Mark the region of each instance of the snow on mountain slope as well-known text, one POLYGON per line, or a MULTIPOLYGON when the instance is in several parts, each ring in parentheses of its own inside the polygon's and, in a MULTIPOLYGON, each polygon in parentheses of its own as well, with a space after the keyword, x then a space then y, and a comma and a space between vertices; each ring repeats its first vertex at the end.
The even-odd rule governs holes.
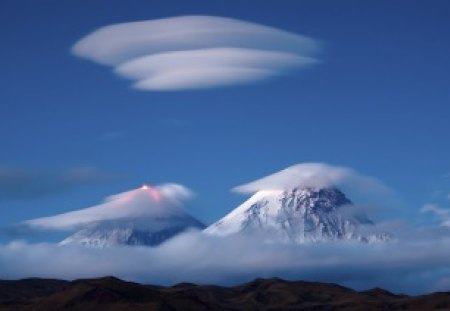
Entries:
POLYGON ((94 224, 75 233, 61 242, 60 245, 80 245, 98 247, 107 247, 120 245, 151 246, 156 246, 173 237, 185 231, 194 229, 201 230, 205 228, 205 225, 189 215, 163 218, 150 218, 128 219, 117 221, 105 221, 94 224))
POLYGON ((223 236, 237 233, 252 234, 261 234, 265 236, 271 241, 276 241, 302 243, 307 242, 333 240, 355 240, 367 242, 376 241, 383 241, 389 239, 389 235, 384 233, 374 234, 361 234, 359 229, 373 224, 363 213, 357 212, 352 203, 341 191, 334 187, 322 188, 309 188, 295 188, 291 190, 265 190, 259 191, 248 200, 217 222, 205 229, 205 233, 223 236))
POLYGON ((155 246, 184 231, 192 229, 202 230, 206 227, 199 221, 188 214, 181 206, 181 202, 190 196, 188 190, 180 185, 172 184, 168 184, 155 187, 147 186, 109 197, 104 203, 93 207, 59 215, 27 221, 32 225, 42 227, 52 227, 64 225, 68 228, 75 228, 79 230, 61 242, 60 245, 82 245, 98 247, 104 247, 118 245, 138 245, 155 246))

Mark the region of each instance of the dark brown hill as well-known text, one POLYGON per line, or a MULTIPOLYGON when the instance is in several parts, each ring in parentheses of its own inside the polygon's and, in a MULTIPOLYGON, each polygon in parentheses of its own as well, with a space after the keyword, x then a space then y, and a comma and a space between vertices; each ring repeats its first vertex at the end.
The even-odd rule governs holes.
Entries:
POLYGON ((450 310, 450 293, 436 293, 420 296, 396 295, 380 288, 359 292, 334 284, 298 281, 293 282, 280 279, 257 279, 251 282, 232 287, 225 287, 209 285, 199 285, 184 283, 169 287, 154 286, 128 282, 112 277, 67 281, 36 279, 27 279, 15 281, 0 281, 0 310, 31 310, 35 311, 60 310, 81 310, 85 311, 104 310, 181 310, 185 311, 194 310, 306 310, 433 310, 450 310))

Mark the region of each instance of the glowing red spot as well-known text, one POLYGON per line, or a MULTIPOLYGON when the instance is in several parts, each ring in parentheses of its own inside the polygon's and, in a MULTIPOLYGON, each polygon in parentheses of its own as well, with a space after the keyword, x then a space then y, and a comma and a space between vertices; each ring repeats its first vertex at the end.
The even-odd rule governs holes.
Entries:
POLYGON ((161 200, 161 196, 158 190, 153 187, 152 187, 148 185, 144 184, 141 188, 144 192, 145 191, 150 194, 150 195, 154 201, 159 202, 161 200))

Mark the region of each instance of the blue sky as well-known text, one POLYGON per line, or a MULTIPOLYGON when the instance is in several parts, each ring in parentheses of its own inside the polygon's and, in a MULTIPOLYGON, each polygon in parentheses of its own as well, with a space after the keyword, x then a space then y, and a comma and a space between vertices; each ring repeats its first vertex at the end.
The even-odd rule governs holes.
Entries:
POLYGON ((54 190, 34 195, 10 196, 0 191, 1 226, 8 226, 23 220, 77 209, 96 204, 106 196, 140 186, 144 183, 178 182, 191 188, 198 195, 186 208, 205 223, 212 223, 244 200, 244 196, 230 193, 231 188, 300 162, 323 162, 350 167, 364 174, 375 177, 394 189, 404 203, 392 209, 391 217, 402 217, 414 220, 423 204, 436 199, 437 190, 444 196, 450 192, 450 147, 448 143, 450 87, 450 40, 450 4, 446 1, 335 1, 258 1, 258 6, 240 1, 33 1, 3 0, 0 5, 2 48, 0 52, 0 139, 1 143, 0 166, 37 172, 53 179, 54 190), (192 91, 148 92, 133 90, 128 81, 111 73, 112 69, 76 57, 69 52, 73 44, 99 27, 111 24, 191 14, 231 17, 274 27, 320 40, 324 45, 319 64, 279 78, 255 84, 192 91), (90 177, 62 186, 57 183, 63 171, 91 167, 90 177))

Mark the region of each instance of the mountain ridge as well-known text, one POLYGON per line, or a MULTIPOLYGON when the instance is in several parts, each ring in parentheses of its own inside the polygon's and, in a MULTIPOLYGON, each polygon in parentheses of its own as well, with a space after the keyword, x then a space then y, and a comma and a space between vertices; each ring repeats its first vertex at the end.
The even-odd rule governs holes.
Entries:
MULTIPOLYGON (((177 206, 172 206, 168 209, 163 209, 148 188, 139 189, 137 193, 144 196, 140 204, 142 209, 148 208, 150 213, 139 217, 107 220, 100 221, 88 224, 67 238, 60 242, 60 245, 81 245, 95 247, 106 247, 122 245, 131 246, 156 246, 177 235, 189 229, 203 230, 207 234, 226 236, 237 233, 258 236, 270 242, 293 243, 299 244, 312 242, 350 240, 354 240, 362 242, 385 242, 391 238, 390 234, 374 231, 374 223, 361 210, 357 209, 351 200, 341 191, 335 187, 299 187, 289 190, 266 190, 260 191, 219 220, 208 227, 177 206), (153 208, 157 208, 157 213, 153 213, 153 208), (147 203, 155 206, 146 207, 147 203)), ((115 208, 126 209, 128 200, 119 201, 115 208)))
POLYGON ((0 280, 0 311, 31 310, 70 310, 74 311, 83 310, 213 310, 370 310, 448 310, 450 306, 450 292, 439 292, 416 296, 397 294, 378 288, 362 291, 357 291, 337 284, 303 281, 289 281, 278 278, 259 278, 249 282, 228 287, 216 285, 200 285, 188 283, 181 283, 171 286, 146 285, 123 280, 110 276, 93 279, 81 279, 70 281, 46 279, 0 280))

